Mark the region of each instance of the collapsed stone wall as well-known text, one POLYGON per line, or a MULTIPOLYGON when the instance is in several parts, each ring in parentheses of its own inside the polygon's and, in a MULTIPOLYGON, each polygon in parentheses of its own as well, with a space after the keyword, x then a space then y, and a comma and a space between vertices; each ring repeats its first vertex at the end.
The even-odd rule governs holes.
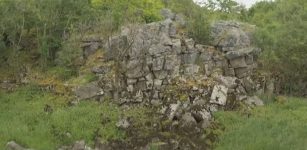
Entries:
MULTIPOLYGON (((94 83, 81 87, 76 90, 76 94, 79 99, 91 98, 95 96, 106 97, 111 97, 121 105, 126 104, 143 104, 157 107, 160 113, 170 120, 182 122, 182 126, 198 125, 202 128, 206 127, 211 118, 211 112, 221 109, 233 109, 237 103, 245 103, 250 106, 263 104, 260 99, 252 95, 257 87, 251 78, 253 71, 257 66, 257 56, 261 50, 252 46, 252 31, 255 26, 229 21, 218 21, 211 26, 212 46, 197 44, 194 40, 179 33, 178 29, 183 28, 186 24, 182 16, 174 14, 167 10, 163 10, 162 14, 166 19, 162 21, 143 25, 130 25, 122 28, 121 32, 117 35, 110 38, 103 46, 106 51, 104 64, 111 62, 113 65, 104 66, 93 68, 93 73, 100 74, 101 78, 100 83, 94 83)), ((102 47, 102 43, 92 42, 88 42, 87 47, 102 47)))
MULTIPOLYGON (((218 21, 211 26, 212 46, 198 44, 192 39, 180 33, 186 24, 182 16, 174 14, 168 10, 163 10, 162 14, 166 19, 162 21, 143 25, 129 25, 122 28, 121 32, 114 36, 109 38, 105 43, 99 38, 91 38, 83 41, 84 58, 92 59, 88 56, 94 53, 103 46, 104 52, 103 56, 99 56, 99 62, 90 70, 101 78, 97 81, 78 87, 74 91, 78 100, 86 99, 99 98, 102 100, 110 98, 120 105, 129 106, 146 105, 156 109, 155 115, 161 116, 157 122, 168 122, 161 128, 168 128, 169 131, 178 131, 188 137, 193 136, 193 140, 179 142, 175 137, 171 139, 167 138, 170 141, 175 141, 175 143, 165 141, 157 137, 162 141, 166 142, 173 148, 180 146, 186 147, 186 149, 195 149, 195 143, 203 143, 201 136, 205 128, 211 125, 212 117, 212 112, 222 109, 234 109, 240 104, 244 103, 248 106, 252 106, 263 105, 263 102, 253 94, 258 87, 252 80, 253 73, 257 66, 257 56, 261 50, 252 46, 252 31, 255 27, 254 26, 231 21, 218 21)), ((119 128, 129 129, 130 121, 124 118, 117 123, 119 128)), ((199 148, 206 147, 200 145, 199 148)))
POLYGON ((257 56, 260 51, 258 48, 252 47, 251 40, 251 33, 246 31, 254 28, 253 26, 229 21, 221 21, 217 22, 212 25, 212 32, 213 46, 197 44, 193 39, 183 36, 178 33, 178 28, 185 24, 181 17, 166 11, 164 12, 165 20, 148 24, 136 26, 135 25, 124 27, 118 35, 110 38, 105 45, 107 60, 117 63, 119 85, 111 90, 109 85, 114 83, 107 83, 103 79, 102 89, 108 93, 114 93, 114 90, 118 91, 118 100, 119 104, 139 103, 157 106, 162 114, 166 115, 171 120, 187 120, 196 124, 201 122, 202 126, 206 126, 211 117, 211 112, 224 107, 229 103, 240 102, 244 102, 251 105, 262 105, 262 101, 256 97, 250 97, 256 87, 251 78, 253 71, 257 66, 257 56), (109 87, 103 87, 104 84, 109 87))

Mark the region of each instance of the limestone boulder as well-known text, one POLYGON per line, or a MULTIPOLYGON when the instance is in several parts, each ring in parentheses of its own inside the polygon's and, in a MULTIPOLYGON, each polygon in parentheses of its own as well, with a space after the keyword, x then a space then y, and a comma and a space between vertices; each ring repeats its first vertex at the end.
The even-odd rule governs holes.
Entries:
POLYGON ((212 40, 213 38, 212 44, 216 46, 222 51, 224 52, 233 51, 237 49, 248 47, 251 45, 251 41, 249 35, 248 37, 248 33, 243 30, 243 27, 244 25, 240 23, 231 21, 217 21, 219 22, 215 22, 212 26, 211 34, 212 40))
POLYGON ((256 96, 251 96, 253 97, 248 97, 246 101, 244 102, 247 104, 251 106, 263 106, 264 104, 262 100, 258 97, 256 96))
POLYGON ((104 94, 103 90, 100 88, 97 82, 93 82, 88 84, 87 84, 83 86, 81 86, 77 88, 74 90, 75 96, 76 96, 78 100, 82 100, 94 98, 98 96, 100 96, 104 94))
POLYGON ((14 141, 11 141, 7 143, 6 148, 8 150, 29 150, 31 149, 27 149, 18 144, 14 141))
POLYGON ((212 92, 210 100, 210 103, 214 104, 223 105, 223 106, 226 105, 227 100, 227 96, 228 88, 226 86, 222 85, 215 85, 212 92))

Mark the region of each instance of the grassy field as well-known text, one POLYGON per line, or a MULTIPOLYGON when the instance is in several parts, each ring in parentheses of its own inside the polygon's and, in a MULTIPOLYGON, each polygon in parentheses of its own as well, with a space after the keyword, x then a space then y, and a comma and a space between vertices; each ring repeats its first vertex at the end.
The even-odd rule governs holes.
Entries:
POLYGON ((289 98, 286 102, 282 104, 278 103, 270 103, 265 106, 254 109, 249 115, 238 112, 219 112, 215 114, 217 120, 225 129, 223 133, 220 137, 215 150, 307 150, 307 99, 289 98))
POLYGON ((87 143, 92 144, 94 137, 98 135, 99 136, 106 140, 111 139, 120 139, 124 138, 125 134, 124 132, 117 129, 115 125, 118 120, 121 113, 120 109, 117 106, 107 102, 101 103, 91 101, 83 102, 77 106, 73 107, 69 107, 66 105, 67 99, 62 97, 56 96, 49 93, 43 92, 34 87, 29 86, 19 89, 13 93, 8 93, 0 92, 0 149, 5 149, 6 142, 13 140, 24 146, 40 150, 53 150, 62 145, 70 144, 77 140, 86 140, 87 143), (50 106, 53 112, 45 112, 46 105, 50 106), (103 120, 109 120, 106 122, 102 125, 103 120))
MULTIPOLYGON (((64 145, 68 145, 77 140, 85 140, 89 145, 93 145, 94 137, 99 136, 103 140, 122 139, 126 139, 126 134, 123 130, 119 130, 115 125, 119 118, 124 115, 134 118, 135 122, 142 133, 146 135, 147 129, 141 130, 142 127, 148 118, 146 115, 147 108, 139 108, 128 110, 123 110, 116 105, 109 102, 100 103, 93 101, 85 101, 76 106, 72 107, 67 105, 68 97, 57 96, 50 93, 41 91, 36 86, 28 86, 19 89, 12 93, 0 92, 0 149, 4 149, 7 142, 13 140, 22 145, 31 148, 39 150, 52 150, 64 145), (52 110, 45 112, 47 104, 52 110)), ((218 112, 214 114, 219 127, 222 131, 215 148, 218 150, 307 150, 307 99, 290 98, 282 103, 270 103, 264 106, 253 109, 250 113, 234 112, 218 112)))

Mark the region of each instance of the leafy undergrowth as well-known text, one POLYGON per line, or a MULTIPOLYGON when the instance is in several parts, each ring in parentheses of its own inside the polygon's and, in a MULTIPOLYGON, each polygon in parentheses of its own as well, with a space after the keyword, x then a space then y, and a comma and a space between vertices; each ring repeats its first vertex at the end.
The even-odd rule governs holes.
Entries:
POLYGON ((91 145, 93 145, 94 138, 98 136, 105 140, 115 140, 124 138, 126 134, 122 131, 117 129, 115 125, 121 114, 120 109, 115 105, 108 102, 99 103, 91 101, 83 102, 76 106, 70 107, 63 104, 63 101, 68 101, 63 97, 56 96, 46 92, 43 92, 34 86, 28 86, 19 89, 12 93, 0 92, 0 149, 5 149, 6 142, 13 140, 20 144, 30 148, 46 150, 52 150, 62 145, 70 144, 77 140, 84 140, 91 145), (103 123, 102 125, 103 120, 108 120, 103 123))
POLYGON ((216 147, 217 150, 287 150, 293 149, 297 150, 306 149, 307 145, 307 100, 295 98, 289 98, 287 102, 281 103, 271 103, 265 106, 256 108, 249 114, 243 114, 239 112, 219 112, 215 114, 217 121, 222 124, 225 129, 224 133, 220 137, 216 147))

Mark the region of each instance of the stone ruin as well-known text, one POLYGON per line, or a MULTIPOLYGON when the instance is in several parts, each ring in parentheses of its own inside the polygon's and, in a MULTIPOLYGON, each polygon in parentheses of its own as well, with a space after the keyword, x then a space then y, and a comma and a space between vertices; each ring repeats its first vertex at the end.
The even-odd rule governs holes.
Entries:
MULTIPOLYGON (((240 102, 249 106, 254 106, 263 105, 263 103, 258 97, 253 96, 256 86, 252 79, 254 69, 257 68, 257 59, 260 49, 252 46, 252 31, 254 26, 231 21, 219 21, 214 23, 211 28, 212 46, 198 44, 192 39, 185 36, 180 33, 179 29, 183 28, 186 24, 182 16, 171 13, 170 11, 164 10, 162 14, 166 19, 162 21, 143 25, 131 25, 123 28, 119 34, 110 38, 104 45, 106 62, 113 62, 113 68, 98 67, 93 69, 96 74, 100 74, 101 80, 97 83, 92 83, 76 90, 76 94, 79 99, 90 98, 95 96, 106 97, 111 97, 120 105, 132 105, 141 104, 155 107, 162 116, 167 119, 182 127, 191 127, 194 129, 202 129, 208 127, 212 118, 212 112, 222 109, 234 109, 240 102), (116 68, 115 74, 111 75, 112 79, 106 72, 110 72, 116 68), (87 93, 85 97, 81 93, 87 93)), ((95 40, 94 46, 88 45, 86 47, 98 47, 95 40)))
MULTIPOLYGON (((161 119, 170 122, 172 129, 175 125, 179 132, 186 132, 189 137, 193 135, 195 141, 200 140, 201 131, 209 126, 212 120, 212 112, 220 110, 233 110, 244 104, 248 108, 256 106, 263 105, 263 103, 254 93, 259 87, 254 83, 252 79, 254 71, 257 67, 257 57, 261 49, 252 46, 252 32, 255 27, 251 25, 230 21, 219 21, 212 24, 211 29, 211 45, 204 45, 196 43, 193 39, 186 37, 182 31, 186 25, 186 23, 181 15, 174 14, 168 10, 163 10, 162 14, 165 18, 165 20, 142 25, 129 25, 123 28, 116 36, 110 37, 107 41, 102 42, 101 38, 84 40, 83 48, 85 59, 95 53, 98 49, 103 48, 104 52, 103 58, 99 58, 103 63, 97 65, 90 70, 100 77, 99 81, 78 87, 74 91, 78 100, 97 98, 101 100, 110 99, 122 106, 134 106, 143 105, 155 108, 161 119)), ((119 121, 117 125, 122 128, 128 128, 130 123, 124 119, 119 121)), ((174 143, 168 144, 173 148, 178 146, 178 141, 175 147, 174 143)), ((191 147, 184 145, 187 149, 191 149, 191 147)))
MULTIPOLYGON (((100 76, 100 82, 93 82, 75 89, 75 94, 78 100, 97 98, 111 98, 120 105, 145 105, 155 107, 163 120, 169 120, 173 126, 177 126, 192 135, 191 139, 196 140, 202 140, 196 135, 209 126, 212 119, 212 112, 225 109, 232 110, 242 103, 249 107, 264 105, 263 102, 256 96, 252 96, 258 87, 252 80, 253 73, 257 66, 257 56, 260 52, 260 49, 252 46, 252 31, 255 27, 254 26, 231 21, 219 21, 212 24, 211 30, 212 46, 206 45, 198 44, 192 39, 181 34, 179 30, 183 28, 186 24, 182 16, 174 14, 167 10, 163 10, 162 14, 166 19, 162 21, 143 25, 131 25, 123 28, 119 34, 110 38, 104 45, 100 38, 84 39, 82 46, 85 59, 95 53, 99 49, 103 47, 106 53, 104 63, 100 66, 92 68, 92 72, 100 76)), ((64 146, 59 149, 91 149, 86 146, 84 141, 78 141, 74 144, 69 146, 64 146)), ((125 119, 119 121, 116 125, 121 128, 128 128, 130 123, 125 119)), ((8 143, 8 149, 25 149, 13 141, 8 143)), ((181 144, 182 143, 171 143, 170 148, 164 149, 172 149, 181 144)), ((183 149, 194 149, 185 144, 183 149)))

